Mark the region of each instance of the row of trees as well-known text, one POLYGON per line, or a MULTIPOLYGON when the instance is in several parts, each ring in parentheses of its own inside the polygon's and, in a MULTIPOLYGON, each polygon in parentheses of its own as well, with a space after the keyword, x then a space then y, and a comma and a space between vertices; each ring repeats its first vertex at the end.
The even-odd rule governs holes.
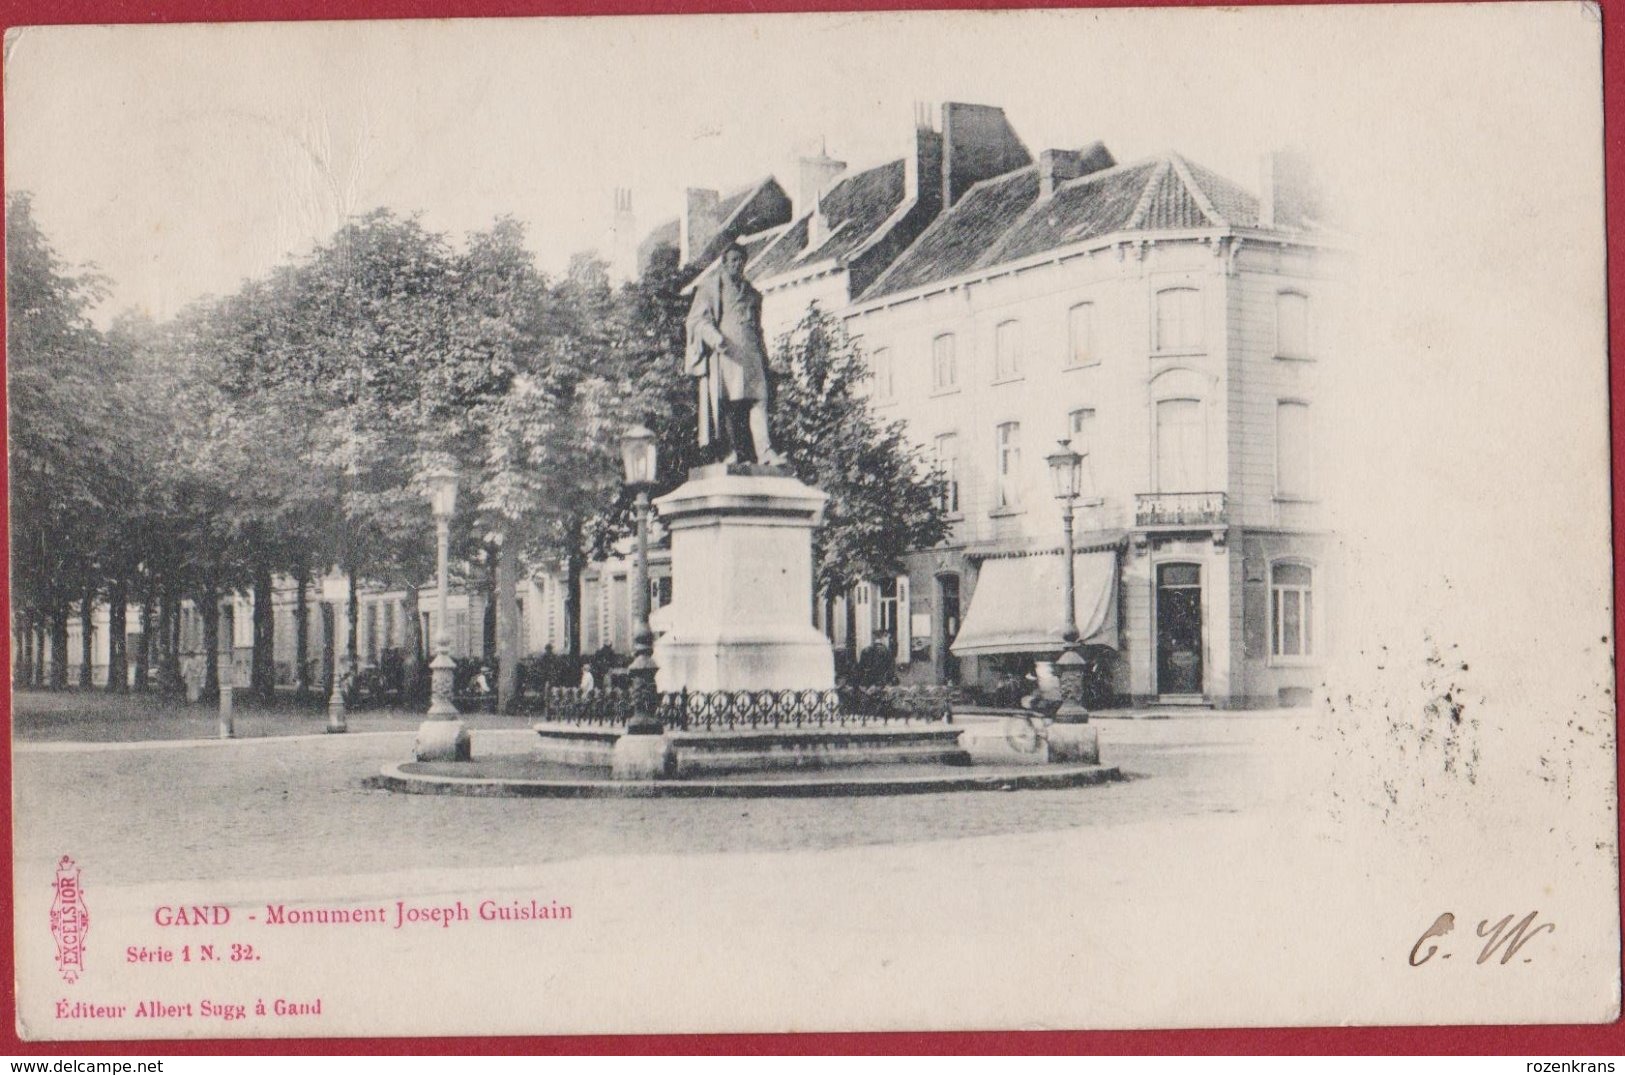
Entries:
MULTIPOLYGON (((296 671, 306 689, 310 585, 336 567, 350 578, 349 652, 355 654, 354 590, 365 580, 405 590, 409 606, 434 571, 434 544, 420 476, 442 462, 457 467, 463 490, 453 536, 457 571, 491 581, 501 653, 511 658, 517 641, 515 586, 525 569, 560 565, 569 581, 566 619, 573 650, 579 651, 581 572, 628 530, 630 499, 619 478, 618 434, 635 420, 661 435, 661 487, 675 487, 695 462, 693 388, 681 369, 686 275, 669 249, 636 282, 613 288, 600 261, 581 256, 557 279, 539 272, 518 222, 504 217, 457 247, 413 218, 381 210, 352 220, 312 251, 223 297, 201 300, 164 325, 126 314, 101 331, 89 319, 106 286, 94 272, 64 263, 38 226, 26 193, 7 197, 13 618, 20 680, 67 687, 68 622, 83 618, 82 685, 90 685, 90 616, 101 601, 111 608, 108 690, 123 690, 133 661, 137 688, 178 686, 181 602, 190 600, 202 615, 206 692, 216 689, 220 598, 234 592, 254 594, 252 690, 267 698, 274 688, 273 580, 295 580, 296 671), (126 607, 138 610, 138 652, 126 654, 126 607)), ((773 349, 775 439, 801 477, 831 494, 828 524, 819 535, 818 584, 826 601, 862 579, 897 573, 902 553, 946 535, 934 475, 898 425, 878 422, 859 391, 868 367, 837 322, 815 310, 773 349)), ((516 661, 502 660, 499 694, 511 698, 516 661)), ((417 652, 418 614, 408 607, 406 651, 417 652)))

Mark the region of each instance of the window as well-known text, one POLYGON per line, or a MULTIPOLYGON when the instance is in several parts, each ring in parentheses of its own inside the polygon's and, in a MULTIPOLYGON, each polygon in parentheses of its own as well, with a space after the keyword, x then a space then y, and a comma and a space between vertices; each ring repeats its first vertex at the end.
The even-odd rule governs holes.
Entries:
POLYGON ((1021 327, 1018 321, 1011 320, 1000 323, 997 327, 995 334, 995 361, 994 378, 996 382, 1018 377, 1022 374, 1022 348, 1021 327))
POLYGON ((1313 602, 1312 569, 1306 565, 1291 563, 1279 563, 1271 566, 1271 654, 1276 658, 1304 658, 1314 655, 1313 602))
POLYGON ((1276 497, 1290 499, 1308 499, 1314 495, 1314 463, 1309 426, 1309 404, 1299 401, 1282 400, 1277 403, 1276 440, 1276 497))
POLYGON ((1308 297, 1297 292, 1280 292, 1276 298, 1276 341, 1275 356, 1283 358, 1310 358, 1308 297))
POLYGON ((384 605, 384 645, 386 649, 394 648, 396 644, 396 607, 394 602, 390 601, 384 605))
POLYGON ((1010 422, 998 425, 996 431, 996 468, 995 509, 1013 508, 1019 504, 1019 481, 1021 456, 1019 423, 1010 422))
POLYGON ((1205 430, 1200 401, 1193 399, 1160 400, 1156 405, 1156 479, 1158 492, 1203 492, 1205 468, 1205 430))
POLYGON ((1094 462, 1093 451, 1095 420, 1095 410, 1091 408, 1080 408, 1069 412, 1067 430, 1072 449, 1083 456, 1083 472, 1082 495, 1086 501, 1094 496, 1093 466, 1094 462))
POLYGON ((1073 450, 1086 455, 1090 452, 1096 410, 1092 408, 1079 408, 1070 412, 1068 418, 1068 433, 1073 450))
POLYGON ((957 373, 955 347, 955 337, 951 334, 944 334, 936 337, 932 344, 932 373, 934 390, 943 390, 957 387, 957 373))
POLYGON ((945 513, 956 516, 960 511, 958 440, 957 434, 945 434, 937 437, 935 443, 937 464, 943 475, 942 506, 945 513))
POLYGON ((1066 362, 1069 367, 1085 366, 1098 363, 1099 357, 1095 351, 1093 303, 1081 303, 1068 310, 1068 332, 1069 348, 1066 362))
POLYGON ((891 353, 889 348, 879 348, 874 351, 872 357, 872 370, 875 386, 874 397, 878 400, 890 400, 894 398, 894 378, 891 353))
POLYGON ((366 658, 369 663, 375 663, 378 659, 378 603, 368 603, 365 607, 365 632, 366 646, 365 650, 366 658))
POLYGON ((1154 349, 1158 352, 1178 352, 1200 350, 1203 342, 1201 296, 1198 290, 1191 288, 1174 288, 1158 292, 1156 297, 1154 349))

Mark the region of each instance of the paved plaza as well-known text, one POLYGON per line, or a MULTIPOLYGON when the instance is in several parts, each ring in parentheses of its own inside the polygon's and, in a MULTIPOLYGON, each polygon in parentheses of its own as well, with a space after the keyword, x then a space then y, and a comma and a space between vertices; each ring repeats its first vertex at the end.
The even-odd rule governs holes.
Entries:
MULTIPOLYGON (((836 801, 522 802, 393 795, 363 785, 386 764, 408 760, 419 714, 365 713, 352 717, 347 735, 323 735, 324 716, 311 712, 238 713, 239 732, 256 738, 214 741, 215 717, 207 707, 144 707, 135 715, 36 694, 19 696, 14 764, 18 818, 52 818, 52 823, 19 826, 17 855, 43 864, 70 849, 96 849, 99 873, 118 884, 173 879, 308 877, 413 868, 475 868, 608 855, 680 852, 808 851, 1103 826, 1162 818, 1229 814, 1262 807, 1258 772, 1299 733, 1306 714, 1289 712, 1098 721, 1108 760, 1131 778, 1117 786, 1049 791, 908 796, 836 801), (109 742, 136 734, 146 741, 109 742)), ((525 754, 534 738, 527 717, 471 716, 476 755, 525 754)))
MULTIPOLYGON (((57 1014, 64 991, 22 997, 25 1030, 49 1036, 289 1035, 1156 1026, 1404 1021, 1408 1000, 1383 986, 1438 908, 1565 906, 1564 934, 1596 928, 1569 893, 1540 887, 1572 853, 1556 845, 1521 855, 1519 872, 1498 879, 1444 857, 1425 831, 1387 828, 1375 816, 1330 813, 1327 720, 1303 711, 1098 720, 1103 759, 1131 776, 1121 783, 1079 788, 842 799, 644 800, 495 799, 402 795, 367 788, 367 778, 410 754, 416 714, 377 714, 349 735, 295 734, 239 740, 61 741, 23 696, 15 754, 18 963, 52 981, 51 874, 59 855, 75 856, 91 918, 86 977, 70 994, 90 1002, 321 1000, 320 1018, 247 1017, 226 1025, 193 1018, 96 1022, 57 1014), (129 962, 127 951, 204 943, 251 945, 252 961, 159 969, 129 962), (229 926, 178 930, 154 922, 158 907, 228 906, 229 926), (273 925, 273 918, 376 906, 377 926, 273 925), (484 921, 487 908, 569 907, 568 920, 484 921), (1300 985, 1316 966, 1339 967, 1337 988, 1305 995, 1300 985), (395 925, 412 908, 420 915, 462 907, 466 920, 395 925), (1249 988, 1228 987, 1243 966, 1249 988)), ((1513 996, 1467 957, 1437 969, 1451 1019, 1510 1018, 1513 996)), ((1580 1003, 1611 970, 1606 951, 1509 967, 1555 1003, 1580 1003)), ((475 757, 532 749, 521 718, 474 718, 475 757)), ((199 715, 149 717, 172 725, 199 715)))

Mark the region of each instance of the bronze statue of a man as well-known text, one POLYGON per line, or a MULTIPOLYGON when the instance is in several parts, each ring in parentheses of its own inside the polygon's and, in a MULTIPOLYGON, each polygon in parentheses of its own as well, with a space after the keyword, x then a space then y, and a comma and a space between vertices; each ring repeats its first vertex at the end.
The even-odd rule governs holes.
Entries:
POLYGON ((734 243, 723 252, 719 270, 705 274, 697 284, 687 323, 686 372, 697 380, 699 395, 699 443, 703 448, 718 439, 725 447, 725 462, 780 462, 770 437, 767 412, 766 347, 761 324, 761 295, 744 276, 746 250, 734 243))

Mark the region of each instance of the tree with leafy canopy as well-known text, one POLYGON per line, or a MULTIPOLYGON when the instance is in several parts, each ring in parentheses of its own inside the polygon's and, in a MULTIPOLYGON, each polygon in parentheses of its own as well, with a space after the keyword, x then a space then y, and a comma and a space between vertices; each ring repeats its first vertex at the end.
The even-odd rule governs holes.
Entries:
MULTIPOLYGON (((813 305, 796 328, 775 340, 768 368, 775 445, 797 477, 829 495, 824 524, 815 534, 816 588, 826 607, 861 581, 900 574, 907 551, 935 546, 948 536, 949 525, 942 501, 942 475, 909 438, 903 421, 883 422, 875 414, 862 387, 871 375, 865 356, 839 320, 813 305)), ((658 492, 668 491, 685 481, 688 467, 701 461, 695 435, 695 391, 682 363, 687 302, 679 290, 687 278, 671 258, 653 262, 640 279, 621 294, 628 330, 624 352, 635 406, 659 437, 662 461, 658 492)), ((626 532, 625 502, 613 520, 626 532)))
POLYGON ((870 376, 869 364, 840 321, 814 306, 792 332, 779 337, 771 357, 775 389, 775 442, 799 478, 829 495, 824 524, 813 536, 818 591, 826 605, 861 581, 901 574, 907 551, 932 547, 946 538, 950 528, 942 497, 942 474, 907 434, 906 422, 881 422, 860 388, 870 376))
POLYGON ((100 589, 100 557, 117 524, 118 510, 128 501, 120 410, 124 399, 107 366, 109 356, 87 315, 104 294, 103 279, 88 268, 70 266, 60 258, 36 221, 31 196, 14 193, 6 200, 9 440, 13 607, 36 652, 48 632, 52 662, 46 677, 50 686, 66 687, 68 621, 72 607, 100 589))

